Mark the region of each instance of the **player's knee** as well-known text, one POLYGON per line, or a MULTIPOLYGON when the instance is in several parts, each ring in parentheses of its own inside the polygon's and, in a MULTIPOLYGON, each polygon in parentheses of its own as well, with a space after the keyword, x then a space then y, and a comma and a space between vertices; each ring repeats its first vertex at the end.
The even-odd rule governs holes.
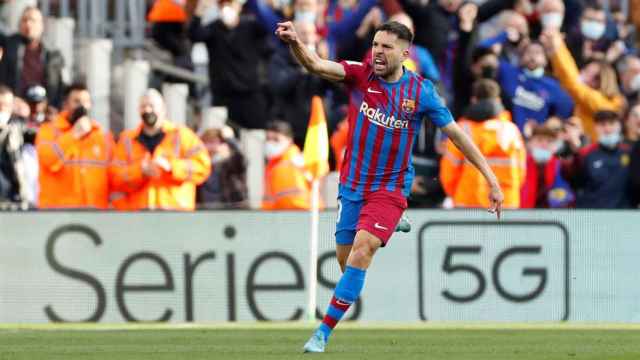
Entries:
POLYGON ((354 246, 348 259, 349 265, 353 265, 360 268, 367 267, 371 260, 373 256, 374 250, 367 243, 363 243, 358 246, 354 246))

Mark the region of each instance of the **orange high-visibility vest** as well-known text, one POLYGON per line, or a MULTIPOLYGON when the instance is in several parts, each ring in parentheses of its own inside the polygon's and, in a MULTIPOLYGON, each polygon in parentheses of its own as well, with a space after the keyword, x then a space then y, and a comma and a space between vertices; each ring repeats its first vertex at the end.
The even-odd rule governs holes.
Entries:
POLYGON ((108 207, 109 192, 108 173, 108 166, 112 156, 113 142, 110 132, 103 130, 98 123, 92 120, 92 130, 85 136, 77 140, 72 134, 72 127, 68 120, 68 112, 62 112, 52 122, 43 124, 39 129, 36 139, 36 145, 40 167, 39 182, 40 187, 39 202, 39 208, 95 208, 104 209, 108 207))
POLYGON ((161 129, 166 135, 151 155, 144 145, 137 140, 142 130, 142 124, 137 129, 124 131, 120 136, 109 171, 113 189, 111 196, 114 207, 120 210, 158 209, 171 210, 195 210, 196 186, 202 183, 208 178, 211 168, 211 163, 209 155, 201 140, 189 128, 174 125, 165 120, 161 129), (169 172, 162 171, 162 175, 157 178, 150 178, 143 175, 142 170, 142 163, 145 158, 152 159, 159 156, 167 158, 172 167, 169 172))
MULTIPOLYGON (((501 115, 495 119, 479 122, 463 119, 458 123, 478 147, 494 172, 501 186, 505 197, 503 207, 508 208, 518 208, 520 204, 520 190, 526 176, 526 150, 520 133, 516 125, 506 120, 505 116, 501 115)), ((489 207, 489 187, 484 177, 464 156, 451 140, 447 140, 446 151, 441 160, 440 179, 446 194, 451 197, 456 207, 489 207)))
POLYGON ((265 187, 262 208, 266 210, 307 209, 311 209, 311 191, 310 184, 305 175, 304 161, 301 153, 298 147, 293 143, 282 155, 276 158, 270 159, 265 170, 265 187))
POLYGON ((146 19, 150 22, 186 22, 187 18, 187 14, 185 10, 186 0, 156 0, 153 5, 146 19))

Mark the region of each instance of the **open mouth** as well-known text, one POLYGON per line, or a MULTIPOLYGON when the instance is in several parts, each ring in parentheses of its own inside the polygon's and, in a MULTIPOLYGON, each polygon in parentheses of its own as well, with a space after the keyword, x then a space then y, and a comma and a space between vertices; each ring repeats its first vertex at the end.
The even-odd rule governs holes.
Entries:
POLYGON ((375 58, 373 62, 374 66, 374 69, 379 72, 380 71, 385 71, 387 62, 380 58, 375 58))

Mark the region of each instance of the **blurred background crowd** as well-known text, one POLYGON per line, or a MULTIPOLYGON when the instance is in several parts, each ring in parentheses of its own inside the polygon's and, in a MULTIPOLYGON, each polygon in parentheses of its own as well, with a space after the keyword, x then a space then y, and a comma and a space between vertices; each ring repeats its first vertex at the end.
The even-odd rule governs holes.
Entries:
MULTIPOLYGON (((135 99, 137 126, 126 126, 115 104, 106 126, 93 118, 93 92, 79 73, 64 74, 65 60, 60 51, 42 40, 47 31, 42 2, 19 10, 16 32, 5 26, 0 42, 0 207, 11 209, 153 209, 180 210, 260 207, 264 209, 309 209, 310 187, 301 154, 314 96, 322 97, 329 127, 332 169, 339 172, 348 137, 347 110, 349 96, 339 84, 331 84, 307 73, 274 34, 277 22, 292 19, 303 43, 325 59, 370 61, 370 46, 375 28, 390 19, 404 23, 416 33, 405 67, 432 81, 460 124, 484 153, 504 188, 507 208, 637 208, 640 201, 640 63, 639 51, 640 0, 272 0, 157 0, 144 2, 144 41, 169 62, 173 72, 152 71, 147 89, 135 99), (161 84, 186 83, 188 119, 182 123, 171 118, 161 84), (250 166, 261 163, 262 202, 250 204, 251 181, 250 166), (262 133, 260 151, 251 152, 241 139, 243 133, 262 133), (207 108, 223 109, 223 121, 207 122, 204 115, 207 108), (204 62, 206 86, 187 75, 196 74, 204 62)), ((410 207, 487 207, 487 183, 427 118, 413 149, 415 176, 410 207)), ((63 2, 71 14, 80 13, 82 0, 63 2)), ((46 10, 62 5, 55 1, 46 10)))

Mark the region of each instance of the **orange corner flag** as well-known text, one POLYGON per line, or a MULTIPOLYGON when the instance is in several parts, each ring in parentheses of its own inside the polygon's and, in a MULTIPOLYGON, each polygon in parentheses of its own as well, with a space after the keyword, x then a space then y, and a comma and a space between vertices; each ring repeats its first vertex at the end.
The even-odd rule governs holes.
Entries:
POLYGON ((311 101, 311 113, 303 150, 304 163, 306 168, 311 175, 313 179, 318 179, 325 175, 329 172, 329 166, 328 162, 329 152, 329 142, 327 125, 323 106, 322 99, 318 96, 314 96, 311 101))

